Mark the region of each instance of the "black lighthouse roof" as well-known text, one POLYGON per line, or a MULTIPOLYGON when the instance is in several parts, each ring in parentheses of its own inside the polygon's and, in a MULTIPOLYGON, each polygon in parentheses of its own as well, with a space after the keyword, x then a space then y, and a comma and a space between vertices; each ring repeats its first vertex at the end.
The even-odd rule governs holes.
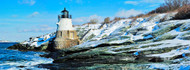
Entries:
POLYGON ((64 10, 63 9, 62 13, 67 12, 68 12, 65 7, 64 10))
POLYGON ((69 11, 65 10, 67 9, 65 7, 63 11, 61 11, 62 15, 58 16, 58 18, 73 18, 71 17, 73 16, 69 15, 69 11))

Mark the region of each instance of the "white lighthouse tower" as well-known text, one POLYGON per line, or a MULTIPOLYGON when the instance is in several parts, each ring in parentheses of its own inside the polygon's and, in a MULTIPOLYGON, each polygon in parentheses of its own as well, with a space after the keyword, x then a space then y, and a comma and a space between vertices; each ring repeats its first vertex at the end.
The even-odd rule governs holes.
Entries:
POLYGON ((79 40, 76 32, 73 27, 72 22, 72 18, 70 14, 69 16, 69 13, 66 9, 65 7, 64 10, 63 10, 61 15, 58 16, 58 21, 57 26, 56 37, 54 41, 54 45, 55 49, 59 49, 68 48, 79 44, 80 41, 79 40))

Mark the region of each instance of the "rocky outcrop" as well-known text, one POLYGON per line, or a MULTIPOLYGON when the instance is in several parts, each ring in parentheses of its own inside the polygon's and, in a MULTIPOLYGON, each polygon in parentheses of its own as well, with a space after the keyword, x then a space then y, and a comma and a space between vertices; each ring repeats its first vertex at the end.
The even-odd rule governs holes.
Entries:
POLYGON ((53 58, 54 62, 51 64, 43 64, 37 66, 39 67, 46 68, 54 70, 73 70, 77 69, 86 70, 90 69, 95 70, 109 69, 138 70, 156 69, 160 70, 164 69, 169 70, 177 70, 181 69, 181 70, 190 68, 190 43, 189 39, 190 33, 190 19, 184 20, 169 20, 174 15, 166 13, 162 14, 153 15, 148 17, 133 19, 124 19, 115 21, 104 26, 100 29, 98 29, 100 25, 99 24, 85 25, 75 27, 79 37, 83 37, 83 42, 79 45, 73 46, 73 47, 52 52, 50 54, 42 55, 42 57, 53 58), (167 19, 167 22, 161 19, 167 19), (88 32, 89 28, 91 30, 88 32))
POLYGON ((8 49, 16 50, 23 51, 44 51, 48 52, 50 50, 46 49, 48 48, 48 43, 42 45, 38 47, 31 46, 26 44, 26 45, 18 43, 19 44, 16 44, 7 48, 8 49))
MULTIPOLYGON (((83 38, 88 40, 81 44, 70 48, 61 50, 56 52, 52 52, 48 55, 44 55, 44 57, 49 57, 54 59, 54 60, 53 64, 43 64, 38 66, 48 68, 53 70, 66 69, 83 69, 81 70, 90 69, 94 70, 99 69, 118 69, 129 70, 127 69, 136 70, 158 69, 163 70, 161 69, 166 69, 177 70, 187 68, 190 66, 189 59, 190 61, 190 52, 189 45, 190 47, 189 34, 189 30, 190 20, 172 20, 164 21, 160 22, 160 20, 164 18, 168 18, 167 16, 171 17, 171 14, 157 14, 159 15, 155 15, 148 17, 142 18, 138 18, 135 20, 129 19, 125 19, 111 23, 101 29, 93 29, 83 38), (94 36, 88 39, 91 35, 95 35, 94 36)), ((81 28, 77 28, 79 29, 83 29, 82 25, 81 28)), ((80 31, 82 30, 77 30, 80 31)))
POLYGON ((53 39, 54 41, 55 35, 55 33, 52 33, 44 35, 37 37, 32 37, 28 39, 30 40, 22 42, 9 47, 6 49, 10 49, 24 51, 52 51, 52 48, 49 48, 53 46, 51 46, 53 39))

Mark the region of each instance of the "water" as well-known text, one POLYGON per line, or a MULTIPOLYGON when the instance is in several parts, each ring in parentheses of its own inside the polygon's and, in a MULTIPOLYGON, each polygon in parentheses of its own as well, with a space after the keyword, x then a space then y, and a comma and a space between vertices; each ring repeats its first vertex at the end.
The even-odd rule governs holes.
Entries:
POLYGON ((41 57, 38 55, 45 54, 44 52, 33 52, 31 51, 25 52, 14 50, 7 50, 6 48, 15 44, 17 43, 0 43, 0 70, 24 70, 28 69, 37 70, 47 70, 43 68, 39 68, 36 66, 34 65, 41 64, 52 63, 53 60, 51 59, 41 57))

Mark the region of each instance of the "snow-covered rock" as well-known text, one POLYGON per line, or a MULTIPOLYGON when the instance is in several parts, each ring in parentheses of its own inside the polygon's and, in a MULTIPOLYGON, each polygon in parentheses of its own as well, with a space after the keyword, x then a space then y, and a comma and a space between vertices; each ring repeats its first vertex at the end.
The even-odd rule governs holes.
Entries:
MULTIPOLYGON (((78 31, 79 32, 84 31, 83 36, 85 34, 83 43, 79 45, 75 46, 76 47, 80 48, 95 47, 101 47, 105 46, 110 47, 106 49, 102 49, 106 52, 108 52, 114 54, 119 53, 123 54, 127 52, 133 52, 133 54, 131 55, 138 56, 142 56, 147 58, 158 58, 164 61, 168 61, 172 62, 178 59, 184 58, 183 59, 183 60, 179 62, 180 65, 170 63, 171 65, 168 65, 169 63, 145 64, 146 65, 150 65, 149 69, 174 69, 176 70, 185 68, 189 68, 190 64, 190 63, 184 64, 183 65, 183 61, 189 60, 190 49, 187 47, 190 46, 190 19, 182 20, 169 20, 177 13, 166 13, 162 14, 158 14, 147 17, 134 19, 124 19, 114 22, 107 24, 100 29, 101 28, 93 28, 92 29, 93 25, 89 26, 81 26, 77 27, 78 31), (86 34, 84 33, 87 32, 86 34)), ((95 25, 98 26, 102 26, 100 25, 95 25)))
POLYGON ((38 47, 46 43, 47 43, 54 38, 55 38, 55 33, 51 33, 37 37, 32 37, 27 41, 20 43, 22 44, 29 45, 34 47, 38 47))
MULTIPOLYGON (((62 50, 59 54, 62 53, 59 57, 55 58, 55 62, 63 62, 67 60, 68 59, 74 60, 78 60, 79 62, 86 63, 81 61, 85 60, 86 58, 88 62, 92 63, 87 59, 94 60, 94 63, 97 57, 98 61, 96 62, 102 62, 99 60, 103 59, 108 61, 108 63, 113 61, 117 61, 122 64, 125 62, 129 62, 135 64, 135 65, 145 67, 149 69, 156 69, 177 70, 181 69, 181 70, 190 68, 190 48, 189 50, 190 42, 190 19, 182 20, 169 20, 177 13, 164 13, 162 14, 158 14, 152 15, 148 17, 144 17, 135 19, 123 19, 118 21, 114 21, 110 23, 106 24, 86 24, 74 27, 77 31, 79 37, 82 41, 83 43, 79 45, 77 45, 71 48, 62 50)), ((45 35, 41 36, 32 38, 29 40, 25 42, 22 43, 24 44, 29 44, 27 45, 38 47, 48 42, 53 38, 55 37, 55 33, 45 35)))

